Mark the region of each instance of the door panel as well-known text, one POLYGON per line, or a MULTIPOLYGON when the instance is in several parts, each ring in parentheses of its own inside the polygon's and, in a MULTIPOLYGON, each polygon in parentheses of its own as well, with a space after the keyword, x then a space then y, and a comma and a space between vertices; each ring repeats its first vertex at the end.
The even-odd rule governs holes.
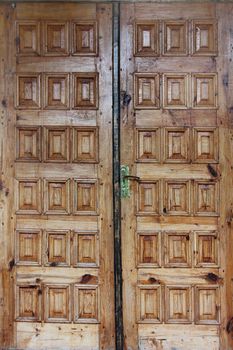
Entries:
POLYGON ((6 99, 2 108, 4 130, 2 134, 2 188, 7 188, 7 194, 3 194, 3 203, 1 211, 3 229, 2 234, 1 263, 3 267, 3 301, 1 305, 1 348, 34 349, 114 349, 114 296, 112 210, 105 202, 112 202, 112 162, 111 147, 112 139, 111 114, 112 98, 111 94, 112 82, 111 5, 101 4, 33 4, 6 5, 1 7, 1 35, 10 40, 1 44, 3 60, 1 81, 5 81, 2 94, 6 99), (107 155, 105 151, 106 143, 110 148, 107 155))
POLYGON ((233 80, 227 64, 229 60, 228 42, 232 19, 228 5, 212 4, 176 4, 136 3, 121 5, 121 89, 132 96, 133 103, 121 108, 121 162, 130 167, 130 175, 134 176, 130 182, 130 197, 122 199, 123 308, 125 341, 125 349, 158 350, 186 349, 197 350, 223 350, 232 349, 232 341, 225 329, 232 312, 232 286, 230 280, 232 274, 231 245, 231 226, 226 222, 230 211, 232 194, 230 188, 232 174, 229 165, 231 125, 228 110, 231 100, 225 82, 233 80))

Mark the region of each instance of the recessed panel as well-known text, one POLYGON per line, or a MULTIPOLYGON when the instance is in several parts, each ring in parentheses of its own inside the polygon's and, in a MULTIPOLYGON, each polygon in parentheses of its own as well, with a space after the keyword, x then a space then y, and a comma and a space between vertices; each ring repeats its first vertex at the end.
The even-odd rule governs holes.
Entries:
POLYGON ((44 91, 44 108, 47 109, 68 109, 69 107, 69 75, 67 74, 46 74, 44 77, 45 90, 44 91))
POLYGON ((26 322, 24 321, 33 322, 40 321, 41 317, 41 304, 39 290, 39 286, 34 285, 17 285, 16 288, 16 320, 26 322))
POLYGON ((16 207, 16 213, 19 214, 40 214, 41 212, 41 187, 40 180, 38 179, 19 179, 17 182, 17 186, 16 207))
POLYGON ((159 185, 158 181, 140 181, 138 185, 138 193, 137 214, 139 215, 158 215, 159 213, 159 185))
POLYGON ((165 295, 166 322, 167 323, 191 323, 192 302, 191 295, 191 287, 187 286, 166 286, 165 295))
POLYGON ((16 25, 16 42, 17 54, 21 56, 36 56, 40 54, 40 23, 36 21, 24 20, 22 21, 18 21, 16 25))
POLYGON ((39 230, 26 229, 22 230, 16 230, 16 264, 19 265, 40 265, 41 263, 41 231, 39 230))
POLYGON ((99 146, 98 137, 98 129, 95 127, 84 127, 82 128, 73 128, 73 153, 72 160, 73 162, 82 163, 94 163, 98 162, 98 150, 99 146))
POLYGON ((32 127, 27 126, 23 127, 17 127, 16 132, 16 160, 21 161, 40 161, 41 159, 41 131, 40 127, 32 127))
POLYGON ((74 265, 80 267, 90 267, 90 266, 94 267, 98 266, 99 262, 99 237, 97 232, 88 231, 86 232, 74 232, 74 265))
POLYGON ((202 73, 198 74, 193 74, 192 77, 192 100, 193 108, 202 109, 216 109, 217 107, 217 97, 218 93, 217 88, 217 76, 216 74, 208 73, 202 73))
POLYGON ((45 195, 45 213, 48 214, 68 214, 69 212, 69 180, 50 179, 46 179, 44 183, 45 195))
POLYGON ((73 94, 74 92, 73 107, 75 109, 98 109, 98 77, 97 73, 75 73, 73 76, 73 94))
POLYGON ((193 46, 193 55, 200 56, 215 56, 217 53, 217 24, 215 20, 193 20, 192 23, 193 46))
POLYGON ((98 52, 98 47, 97 26, 97 22, 93 21, 78 21, 73 23, 73 46, 72 51, 73 55, 84 56, 96 56, 98 52))
POLYGON ((165 128, 164 133, 164 161, 167 163, 188 163, 190 160, 190 144, 189 129, 181 128, 177 128, 173 127, 175 128, 165 128))
POLYGON ((44 302, 45 310, 45 321, 48 322, 64 322, 62 323, 70 322, 70 286, 68 285, 61 285, 57 284, 59 285, 46 285, 45 288, 45 298, 44 302))
POLYGON ((75 285, 74 288, 74 322, 79 323, 98 323, 99 319, 99 309, 98 292, 98 288, 94 286, 81 286, 75 285))
POLYGON ((163 107, 169 109, 183 109, 187 108, 188 104, 188 93, 187 88, 188 90, 187 82, 188 84, 188 79, 186 74, 182 74, 176 73, 178 74, 164 74, 163 77, 163 107))
POLYGON ((45 264, 49 266, 68 266, 70 263, 70 235, 69 231, 61 231, 55 230, 53 231, 46 231, 46 245, 45 260, 45 264))
POLYGON ((97 184, 96 180, 74 180, 73 199, 73 210, 74 214, 79 215, 97 215, 97 184))
POLYGON ((164 195, 163 212, 164 214, 173 215, 189 215, 190 213, 190 182, 188 181, 183 181, 179 180, 175 181, 170 181, 170 180, 164 182, 164 195))
POLYGON ((135 46, 134 51, 136 56, 141 56, 145 57, 150 56, 157 56, 159 53, 159 39, 158 26, 158 22, 156 21, 150 22, 147 21, 143 22, 136 22, 135 25, 135 46))
POLYGON ((145 232, 139 232, 135 235, 137 235, 137 246, 138 262, 138 266, 144 267, 149 266, 157 267, 161 266, 161 240, 160 233, 158 232, 149 232, 143 231, 145 232))
POLYGON ((220 198, 219 193, 219 184, 218 182, 202 181, 196 181, 195 183, 194 196, 194 203, 195 215, 202 216, 218 216, 219 214, 219 202, 220 198))
POLYGON ((170 56, 183 56, 187 55, 188 51, 188 47, 187 38, 188 38, 187 31, 187 22, 185 21, 180 21, 176 20, 178 21, 167 21, 163 22, 163 55, 170 56))
POLYGON ((197 286, 195 289, 195 323, 198 324, 218 324, 220 320, 220 306, 219 291, 219 287, 217 286, 197 286))
POLYGON ((165 251, 164 256, 164 266, 167 267, 191 267, 191 246, 190 233, 188 232, 178 232, 174 231, 176 232, 168 232, 164 233, 164 247, 165 251))
POLYGON ((209 128, 203 127, 205 128, 194 128, 193 132, 193 136, 194 148, 193 161, 197 163, 214 163, 218 162, 219 154, 218 129, 214 128, 209 128))
POLYGON ((216 231, 196 231, 195 234, 195 265, 199 267, 217 267, 219 262, 219 239, 216 231))
POLYGON ((158 74, 146 73, 136 73, 134 77, 134 107, 137 109, 158 109, 160 105, 159 88, 159 76, 158 74))
POLYGON ((161 308, 161 287, 157 285, 152 285, 154 286, 142 286, 138 287, 137 294, 138 292, 137 300, 137 304, 136 308, 137 312, 138 320, 139 323, 161 323, 162 319, 161 308))
POLYGON ((136 158, 138 162, 159 162, 160 160, 160 130, 158 129, 138 129, 136 133, 136 138, 137 146, 136 144, 137 149, 137 153, 136 158))
POLYGON ((66 127, 48 127, 44 128, 44 161, 49 162, 68 162, 69 160, 69 129, 66 127))
POLYGON ((21 74, 17 76, 16 95, 16 108, 21 109, 39 109, 40 107, 40 74, 36 74, 32 73, 34 74, 25 74, 23 75, 21 74))
POLYGON ((50 21, 52 22, 45 22, 44 25, 44 30, 43 45, 44 55, 48 56, 64 56, 68 55, 69 45, 69 31, 68 22, 50 21))

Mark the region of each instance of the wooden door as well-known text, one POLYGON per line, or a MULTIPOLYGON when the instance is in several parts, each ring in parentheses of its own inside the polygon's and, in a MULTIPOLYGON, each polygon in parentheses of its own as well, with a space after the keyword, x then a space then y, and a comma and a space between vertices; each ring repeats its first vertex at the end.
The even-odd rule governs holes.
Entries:
POLYGON ((232 94, 232 52, 230 35, 233 21, 231 4, 192 3, 188 4, 181 3, 171 4, 145 3, 123 4, 121 8, 121 90, 132 96, 132 103, 122 104, 121 117, 121 162, 130 168, 129 174, 137 177, 130 180, 130 196, 122 199, 123 307, 125 342, 125 349, 156 350, 232 350, 232 338, 230 334, 232 311, 232 232, 231 228, 232 196, 232 94))
POLYGON ((112 133, 111 127, 112 83, 111 4, 42 3, 0 5, 0 9, 1 101, 1 218, 0 252, 1 266, 0 312, 0 349, 95 349, 114 349, 114 299, 112 207, 106 204, 112 202, 112 157, 111 153, 112 133))

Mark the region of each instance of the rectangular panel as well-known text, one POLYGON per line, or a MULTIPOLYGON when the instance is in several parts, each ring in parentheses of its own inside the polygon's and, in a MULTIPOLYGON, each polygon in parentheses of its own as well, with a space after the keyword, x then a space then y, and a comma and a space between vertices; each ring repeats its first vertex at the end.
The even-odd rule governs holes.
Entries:
POLYGON ((163 233, 164 239, 164 266, 167 267, 191 267, 192 262, 191 261, 191 252, 192 244, 190 234, 190 232, 186 232, 173 231, 169 232, 163 233))
POLYGON ((158 109, 160 105, 159 88, 159 76, 158 74, 148 73, 135 73, 134 78, 134 103, 135 109, 158 109))
POLYGON ((195 181, 194 186, 194 211, 195 215, 202 216, 218 216, 219 214, 219 202, 220 198, 219 193, 219 183, 214 181, 213 182, 207 181, 195 181))
POLYGON ((74 243, 73 252, 73 257, 74 261, 73 262, 74 266, 81 267, 97 267, 99 264, 99 239, 98 232, 88 231, 80 232, 76 232, 75 230, 73 239, 74 243))
POLYGON ((99 95, 98 91, 99 87, 98 78, 98 74, 96 73, 76 73, 74 74, 73 75, 73 109, 98 109, 98 95, 99 95))
POLYGON ((137 214, 140 215, 158 215, 159 213, 159 182, 157 181, 140 181, 138 185, 138 190, 137 195, 138 193, 137 206, 137 214))
POLYGON ((200 267, 218 267, 219 265, 219 238, 217 232, 213 231, 196 231, 195 234, 195 266, 200 267))
POLYGON ((39 286, 35 285, 17 285, 16 288, 16 320, 19 321, 27 321, 32 322, 40 321, 41 317, 41 302, 40 291, 39 286))
POLYGON ((190 142, 189 129, 187 128, 179 128, 175 127, 171 128, 172 127, 168 128, 164 128, 164 162, 169 163, 189 163, 190 161, 190 142))
POLYGON ((192 77, 192 106, 193 108, 202 109, 216 109, 217 107, 217 98, 218 94, 217 85, 217 75, 215 74, 205 73, 202 73, 198 74, 193 74, 192 77))
POLYGON ((47 127, 43 129, 43 136, 44 160, 46 162, 60 162, 65 163, 69 161, 70 149, 69 128, 65 127, 57 127, 53 126, 51 127, 47 127))
POLYGON ((167 180, 168 181, 164 181, 164 192, 163 212, 164 214, 173 215, 190 215, 190 206, 191 200, 190 181, 186 181, 178 180, 173 181, 167 180))
POLYGON ((162 322, 161 299, 161 286, 157 285, 152 285, 154 286, 139 286, 137 289, 137 314, 138 322, 141 323, 160 323, 162 322))
POLYGON ((68 231, 55 230, 51 231, 46 231, 45 234, 45 250, 44 254, 45 258, 45 265, 50 266, 69 266, 70 264, 70 232, 68 231))
POLYGON ((134 52, 135 56, 141 56, 145 57, 150 56, 157 56, 159 53, 159 23, 156 21, 145 21, 141 22, 136 22, 134 28, 134 52))
POLYGON ((98 132, 98 128, 94 127, 76 127, 78 128, 73 128, 73 135, 72 142, 73 140, 72 160, 73 162, 82 163, 97 163, 98 161, 98 153, 99 145, 98 132))
POLYGON ((136 234, 137 244, 137 259, 138 267, 160 267, 161 265, 161 234, 158 232, 145 231, 141 232, 137 232, 136 234))
POLYGON ((193 131, 193 142, 194 148, 193 161, 196 163, 217 163, 219 158, 219 148, 218 133, 218 129, 216 128, 200 127, 198 128, 194 128, 193 131))
POLYGON ((21 56, 38 56, 40 53, 40 22, 36 21, 26 20, 16 21, 16 32, 17 54, 21 56))
POLYGON ((93 286, 83 286, 75 285, 74 288, 74 321, 77 323, 97 323, 99 320, 99 292, 97 287, 93 286))
POLYGON ((188 78, 187 74, 175 73, 167 73, 163 75, 163 107, 167 109, 186 109, 188 106, 188 78))
POLYGON ((76 179, 73 183, 73 213, 77 215, 97 215, 98 204, 97 201, 97 181, 95 180, 84 180, 76 179))
POLYGON ((160 131, 157 127, 156 129, 137 129, 136 134, 136 146, 137 150, 136 159, 139 162, 159 162, 160 160, 160 131))
POLYGON ((219 291, 219 287, 217 286, 196 286, 195 291, 195 323, 198 324, 218 324, 220 321, 220 306, 219 291))
POLYGON ((16 251, 15 260, 17 265, 41 265, 41 230, 25 229, 19 229, 21 230, 16 230, 16 251))
POLYGON ((39 179, 18 179, 17 182, 16 203, 16 213, 19 214, 40 214, 41 212, 41 183, 39 179))
POLYGON ((69 52, 69 29, 68 22, 53 21, 43 22, 43 54, 47 56, 67 56, 69 52))
POLYGON ((168 56, 186 56, 188 53, 187 26, 188 28, 187 23, 186 21, 175 20, 177 21, 164 21, 163 24, 163 55, 168 56))
POLYGON ((165 323, 179 323, 183 324, 192 322, 192 300, 191 293, 192 291, 190 286, 177 286, 166 286, 165 293, 165 299, 166 319, 165 323))
POLYGON ((69 101, 70 97, 69 88, 69 74, 58 73, 54 74, 50 73, 48 73, 44 75, 44 108, 47 109, 68 109, 69 107, 69 101))
POLYGON ((67 214, 69 213, 70 201, 69 195, 70 191, 70 182, 69 180, 61 179, 45 179, 44 182, 45 199, 44 206, 44 210, 46 214, 67 214))
POLYGON ((16 160, 19 161, 40 161, 41 159, 41 128, 39 127, 23 126, 21 127, 17 127, 16 132, 16 160))
POLYGON ((39 109, 41 105, 40 98, 40 82, 41 78, 40 74, 30 73, 26 74, 23 74, 17 75, 16 90, 16 108, 21 109, 39 109))
POLYGON ((216 20, 202 19, 198 19, 200 20, 193 20, 192 23, 192 41, 193 48, 192 46, 193 55, 198 56, 213 56, 217 55, 217 24, 216 20))
POLYGON ((65 285, 59 284, 55 285, 51 284, 52 285, 45 285, 45 294, 44 305, 45 321, 48 322, 61 322, 63 323, 70 322, 71 317, 70 314, 71 311, 70 308, 71 299, 70 301, 70 287, 69 285, 65 285))
POLYGON ((76 21, 72 23, 72 41, 73 39, 72 53, 73 55, 82 56, 96 56, 98 53, 98 31, 97 22, 95 21, 76 21))

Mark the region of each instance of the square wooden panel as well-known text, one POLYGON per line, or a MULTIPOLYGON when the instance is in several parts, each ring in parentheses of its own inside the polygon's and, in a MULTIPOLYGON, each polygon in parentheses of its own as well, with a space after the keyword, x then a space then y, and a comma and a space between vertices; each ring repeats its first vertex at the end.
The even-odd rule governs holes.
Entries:
POLYGON ((218 129, 216 128, 198 127, 200 128, 194 128, 193 131, 193 143, 194 147, 193 158, 193 162, 198 163, 217 163, 219 159, 219 146, 218 133, 218 129))
POLYGON ((198 74, 193 74, 192 77, 192 107, 198 109, 216 109, 217 107, 217 97, 218 93, 217 86, 217 74, 209 73, 202 73, 198 74))
POLYGON ((186 74, 173 73, 165 74, 163 76, 163 108, 168 109, 186 109, 188 106, 188 75, 186 74))
POLYGON ((218 216, 219 214, 219 205, 220 197, 219 188, 219 184, 218 182, 204 181, 196 181, 194 185, 195 186, 194 191, 194 211, 195 215, 200 216, 218 216))
POLYGON ((156 128, 157 129, 137 129, 136 134, 136 160, 139 162, 159 162, 160 160, 160 129, 156 128))
POLYGON ((16 44, 17 54, 21 56, 38 56, 40 53, 40 22, 27 20, 23 20, 21 21, 17 21, 16 24, 16 44))
POLYGON ((159 285, 154 285, 152 286, 139 286, 137 290, 137 308, 136 306, 137 314, 137 318, 139 323, 161 323, 162 321, 161 298, 161 286, 159 285))
POLYGON ((190 232, 183 232, 171 231, 173 232, 168 232, 164 233, 164 266, 167 267, 191 267, 192 263, 191 260, 191 251, 192 245, 191 241, 190 232))
POLYGON ((93 109, 98 109, 99 91, 98 93, 99 88, 98 73, 77 73, 73 74, 73 90, 74 94, 73 103, 73 109, 88 109, 86 110, 93 109))
POLYGON ((39 109, 41 104, 40 101, 40 82, 41 78, 40 74, 32 74, 28 73, 30 74, 23 74, 17 75, 16 92, 16 108, 21 109, 39 109))
POLYGON ((53 231, 46 231, 45 243, 45 247, 46 251, 44 252, 45 260, 45 265, 50 266, 69 266, 70 264, 70 233, 69 231, 55 230, 53 231))
POLYGON ((137 195, 138 193, 137 206, 137 214, 140 215, 158 215, 159 213, 159 182, 157 181, 140 181, 138 184, 138 188, 137 195))
POLYGON ((69 23, 67 22, 51 21, 47 22, 43 22, 43 51, 44 55, 49 56, 67 56, 69 53, 69 23))
POLYGON ((163 24, 163 55, 168 56, 186 56, 188 53, 188 45, 187 38, 188 40, 187 22, 185 21, 175 20, 177 21, 164 21, 163 24))
POLYGON ((45 322, 56 322, 65 323, 70 322, 71 318, 70 313, 71 315, 71 308, 70 303, 71 305, 70 294, 70 286, 65 284, 64 285, 60 284, 54 285, 45 285, 44 308, 45 306, 44 312, 45 322))
POLYGON ((98 31, 97 22, 95 21, 76 21, 78 22, 73 22, 72 26, 73 26, 72 38, 73 44, 72 49, 72 53, 73 55, 82 56, 96 56, 98 53, 98 31))
POLYGON ((86 286, 74 285, 74 322, 77 323, 98 323, 99 321, 99 294, 98 287, 96 286, 86 286))
POLYGON ((98 206, 97 199, 97 181, 95 180, 83 180, 75 179, 73 183, 73 213, 77 215, 97 215, 97 210, 98 206))
POLYGON ((50 73, 44 75, 44 108, 47 109, 59 109, 57 110, 64 109, 68 109, 69 107, 69 74, 60 74, 58 73, 54 74, 50 73))
POLYGON ((160 267, 161 265, 161 236, 159 232, 152 232, 144 231, 142 232, 138 232, 136 233, 137 245, 137 257, 138 267, 160 267))
POLYGON ((41 184, 39 179, 18 179, 17 182, 16 204, 16 213, 19 214, 40 214, 41 212, 42 197, 41 196, 41 184))
POLYGON ((190 195, 191 197, 190 185, 190 181, 176 180, 177 181, 167 180, 165 181, 164 182, 164 194, 163 213, 169 215, 190 215, 190 204, 191 200, 190 195))
POLYGON ((168 323, 180 323, 184 324, 192 322, 192 305, 191 286, 182 286, 171 285, 165 287, 165 313, 166 317, 165 322, 168 323))
POLYGON ((16 130, 16 160, 19 161, 40 161, 41 159, 41 128, 39 127, 23 126, 21 127, 17 127, 16 130))
POLYGON ((192 54, 196 56, 213 56, 217 55, 217 24, 216 20, 210 20, 206 19, 208 20, 193 20, 192 23, 192 46, 193 44, 192 50, 192 54))
POLYGON ((195 234, 195 266, 200 267, 218 267, 219 265, 219 240, 217 232, 213 231, 196 231, 195 234))
POLYGON ((157 109, 160 107, 159 86, 159 74, 149 73, 135 73, 134 78, 134 105, 135 109, 157 109))
POLYGON ((70 201, 69 194, 70 196, 70 189, 69 191, 70 184, 69 180, 61 179, 46 179, 44 182, 44 191, 45 199, 44 208, 45 214, 67 214, 69 213, 70 201))
POLYGON ((97 267, 99 264, 99 239, 98 232, 92 231, 86 231, 82 232, 74 232, 74 248, 73 253, 74 259, 73 264, 74 262, 74 266, 81 267, 97 267))
POLYGON ((136 22, 134 28, 134 52, 135 56, 141 56, 145 57, 150 56, 158 56, 159 52, 159 25, 157 21, 146 21, 142 22, 136 22))
POLYGON ((195 308, 195 323, 198 324, 219 324, 220 320, 220 294, 219 287, 217 286, 196 286, 195 289, 195 296, 194 300, 195 308))
POLYGON ((41 320, 41 304, 40 289, 38 285, 29 285, 23 284, 21 285, 17 285, 16 288, 16 320, 26 322, 24 321, 32 322, 36 322, 41 320))
POLYGON ((73 139, 72 162, 79 163, 97 163, 98 161, 99 142, 98 137, 98 128, 96 127, 82 127, 84 128, 78 127, 80 128, 73 128, 73 139))
POLYGON ((16 253, 15 260, 17 265, 41 265, 41 237, 42 235, 41 230, 28 229, 25 229, 21 230, 16 230, 16 253))
POLYGON ((69 155, 70 157, 69 151, 70 147, 69 132, 69 128, 67 127, 57 127, 51 126, 53 127, 48 127, 44 128, 44 140, 43 144, 44 152, 44 161, 47 162, 69 162, 69 155))
POLYGON ((165 128, 164 131, 164 162, 167 163, 189 163, 190 161, 190 138, 189 129, 187 128, 181 128, 171 127, 169 128, 165 128))

